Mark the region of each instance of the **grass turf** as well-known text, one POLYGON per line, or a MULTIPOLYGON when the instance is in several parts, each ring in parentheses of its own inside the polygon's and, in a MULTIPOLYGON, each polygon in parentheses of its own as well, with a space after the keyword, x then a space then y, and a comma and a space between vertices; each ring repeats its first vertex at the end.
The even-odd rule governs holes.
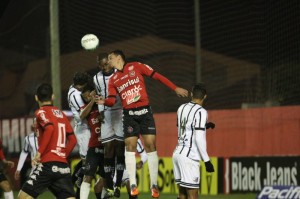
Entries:
MULTIPOLYGON (((256 194, 233 194, 227 195, 221 194, 219 195, 214 196, 208 195, 200 195, 199 198, 202 199, 254 199, 256 198, 256 194)), ((45 192, 37 198, 40 199, 53 199, 54 197, 49 191, 45 192)), ((176 199, 177 196, 174 194, 161 194, 160 199, 176 199)), ((141 193, 138 198, 141 199, 147 199, 152 198, 150 194, 151 193, 141 193)), ((121 193, 121 197, 118 199, 128 199, 128 197, 125 193, 121 193)), ((95 195, 91 192, 89 196, 89 199, 96 199, 95 195)), ((15 198, 17 198, 17 196, 18 192, 14 192, 15 198)))

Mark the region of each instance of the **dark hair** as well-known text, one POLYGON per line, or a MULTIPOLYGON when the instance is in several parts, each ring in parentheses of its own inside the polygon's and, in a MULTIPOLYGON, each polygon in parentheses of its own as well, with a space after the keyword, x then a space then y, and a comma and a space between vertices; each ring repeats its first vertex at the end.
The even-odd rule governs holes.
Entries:
POLYGON ((98 63, 102 60, 108 57, 108 54, 106 53, 100 53, 102 54, 98 54, 97 59, 97 63, 98 63))
POLYGON ((114 50, 109 53, 110 54, 120 55, 124 62, 126 60, 125 56, 123 52, 124 51, 118 50, 114 50))
POLYGON ((44 84, 39 85, 36 91, 36 95, 37 95, 39 101, 43 102, 47 101, 51 101, 52 99, 53 90, 51 85, 46 83, 42 83, 44 84))
POLYGON ((194 85, 192 89, 193 98, 199 99, 203 99, 207 92, 206 91, 205 85, 203 83, 199 83, 195 85, 194 85))
POLYGON ((73 83, 75 86, 78 85, 83 85, 87 84, 90 78, 90 75, 88 73, 76 72, 74 75, 73 79, 73 83))
POLYGON ((83 88, 81 92, 83 93, 88 91, 92 92, 91 91, 95 90, 94 84, 92 82, 88 82, 83 88))

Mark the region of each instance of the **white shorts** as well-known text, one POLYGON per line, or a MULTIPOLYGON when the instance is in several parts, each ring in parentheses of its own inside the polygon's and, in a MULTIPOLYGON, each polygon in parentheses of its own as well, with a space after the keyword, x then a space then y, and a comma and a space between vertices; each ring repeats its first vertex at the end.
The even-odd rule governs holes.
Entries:
POLYGON ((122 109, 117 109, 115 110, 108 110, 104 111, 104 123, 102 123, 101 128, 101 139, 102 143, 105 143, 113 140, 124 141, 123 125, 122 121, 123 111, 122 109))
POLYGON ((174 176, 176 184, 180 185, 182 187, 191 188, 195 188, 195 189, 199 188, 200 176, 200 165, 199 161, 196 161, 189 158, 183 155, 182 155, 175 153, 173 155, 173 168, 174 176))
POLYGON ((89 140, 91 135, 90 134, 90 130, 85 128, 83 128, 80 126, 75 126, 74 131, 75 136, 76 136, 78 148, 79 148, 79 156, 80 154, 81 158, 85 158, 86 154, 87 156, 88 146, 89 140))

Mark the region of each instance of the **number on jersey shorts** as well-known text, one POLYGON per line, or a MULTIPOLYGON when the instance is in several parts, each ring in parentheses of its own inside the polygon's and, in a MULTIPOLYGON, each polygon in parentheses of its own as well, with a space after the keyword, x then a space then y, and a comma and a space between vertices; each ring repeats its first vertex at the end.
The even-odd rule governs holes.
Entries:
POLYGON ((173 157, 173 168, 175 180, 176 184, 178 184, 183 187, 192 188, 199 188, 200 176, 200 165, 199 161, 195 161, 183 155, 174 152, 173 157))
POLYGON ((104 143, 114 140, 124 141, 123 125, 122 120, 123 113, 122 109, 118 109, 114 110, 106 110, 104 113, 104 123, 101 124, 101 139, 102 143, 104 143))

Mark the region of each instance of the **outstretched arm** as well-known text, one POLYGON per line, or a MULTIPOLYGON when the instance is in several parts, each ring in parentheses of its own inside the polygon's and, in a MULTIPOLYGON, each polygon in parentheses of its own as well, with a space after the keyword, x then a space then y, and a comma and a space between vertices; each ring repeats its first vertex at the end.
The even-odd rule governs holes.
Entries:
POLYGON ((172 82, 168 79, 162 75, 156 72, 155 72, 152 77, 152 78, 161 82, 168 87, 176 92, 176 94, 180 97, 188 97, 188 92, 187 90, 180 87, 178 87, 172 82))

